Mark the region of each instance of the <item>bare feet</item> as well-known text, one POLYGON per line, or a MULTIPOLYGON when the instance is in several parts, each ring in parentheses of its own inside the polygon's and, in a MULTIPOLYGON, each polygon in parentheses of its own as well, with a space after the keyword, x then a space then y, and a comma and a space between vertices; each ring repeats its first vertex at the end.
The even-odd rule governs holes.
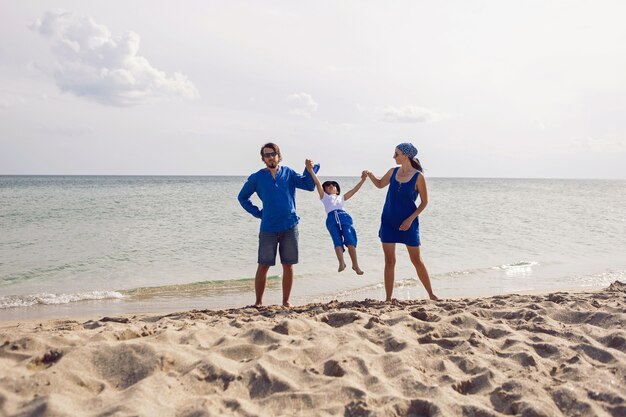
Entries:
POLYGON ((431 300, 439 300, 439 298, 433 293, 429 294, 430 301, 431 300))
POLYGON ((342 262, 342 263, 339 264, 338 272, 339 272, 343 271, 346 267, 346 264, 342 262))
POLYGON ((358 266, 353 266, 352 268, 356 273, 358 275, 362 275, 364 274, 364 270, 363 272, 358 266))
POLYGON ((288 308, 291 307, 290 303, 288 301, 284 301, 283 304, 283 306, 288 308))

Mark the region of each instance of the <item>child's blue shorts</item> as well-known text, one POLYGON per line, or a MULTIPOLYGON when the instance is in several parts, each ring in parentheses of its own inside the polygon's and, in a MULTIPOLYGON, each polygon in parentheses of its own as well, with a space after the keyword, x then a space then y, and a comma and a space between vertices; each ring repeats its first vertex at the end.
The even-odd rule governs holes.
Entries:
POLYGON ((327 214, 326 226, 331 236, 334 246, 335 247, 347 245, 357 246, 357 235, 353 225, 352 217, 346 212, 342 210, 335 210, 327 214))

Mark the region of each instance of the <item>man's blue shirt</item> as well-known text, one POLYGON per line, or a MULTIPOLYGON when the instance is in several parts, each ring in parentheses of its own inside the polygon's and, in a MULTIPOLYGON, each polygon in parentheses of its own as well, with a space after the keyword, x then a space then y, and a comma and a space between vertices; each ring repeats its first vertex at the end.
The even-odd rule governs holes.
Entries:
MULTIPOLYGON (((281 232, 292 228, 298 224, 299 218, 296 213, 295 188, 311 191, 315 190, 315 184, 309 173, 305 170, 303 175, 297 173, 289 167, 279 166, 276 175, 275 179, 267 168, 262 169, 249 176, 238 196, 238 201, 244 209, 255 217, 261 219, 260 230, 264 232, 281 232), (250 201, 250 197, 256 192, 263 204, 262 211, 250 201)), ((315 171, 319 170, 319 165, 315 165, 315 171)))

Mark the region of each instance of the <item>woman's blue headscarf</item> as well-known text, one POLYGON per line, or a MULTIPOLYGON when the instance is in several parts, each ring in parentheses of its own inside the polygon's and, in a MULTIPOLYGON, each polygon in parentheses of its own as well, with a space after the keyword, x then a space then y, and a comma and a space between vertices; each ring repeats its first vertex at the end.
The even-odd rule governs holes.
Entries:
POLYGON ((398 145, 397 144, 397 148, 405 155, 411 159, 415 158, 418 152, 416 148, 413 144, 409 143, 402 143, 398 145))

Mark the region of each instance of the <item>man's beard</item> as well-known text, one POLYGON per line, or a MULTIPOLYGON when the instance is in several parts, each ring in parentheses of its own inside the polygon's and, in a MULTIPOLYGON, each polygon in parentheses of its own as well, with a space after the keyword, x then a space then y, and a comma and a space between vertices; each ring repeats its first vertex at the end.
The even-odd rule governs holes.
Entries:
POLYGON ((266 166, 271 169, 273 169, 277 167, 279 165, 276 162, 272 161, 270 162, 266 162, 266 166))

